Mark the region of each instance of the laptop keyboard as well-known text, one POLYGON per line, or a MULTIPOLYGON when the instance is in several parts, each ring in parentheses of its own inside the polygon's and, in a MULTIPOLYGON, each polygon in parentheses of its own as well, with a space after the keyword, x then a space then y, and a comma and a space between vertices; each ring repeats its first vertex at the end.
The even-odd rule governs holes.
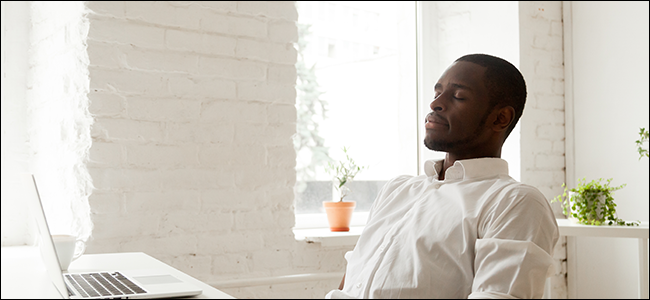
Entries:
MULTIPOLYGON (((79 296, 85 297, 116 296, 139 294, 145 293, 147 292, 118 272, 102 272, 100 273, 70 274, 64 274, 67 280, 66 284, 69 284, 73 286, 75 290, 79 292, 79 296)), ((70 287, 68 285, 68 293, 72 295, 70 287)))

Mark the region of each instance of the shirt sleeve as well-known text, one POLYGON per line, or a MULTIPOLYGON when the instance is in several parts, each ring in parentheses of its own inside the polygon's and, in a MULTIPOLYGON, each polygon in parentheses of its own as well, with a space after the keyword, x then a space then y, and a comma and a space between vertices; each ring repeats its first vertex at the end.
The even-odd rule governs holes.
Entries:
POLYGON ((553 249, 559 238, 559 232, 556 221, 549 204, 543 196, 537 189, 519 186, 521 188, 503 192, 489 211, 480 224, 479 235, 475 245, 475 262, 474 267, 475 273, 472 291, 468 298, 498 298, 502 299, 523 298, 539 298, 543 296, 545 281, 552 271, 553 261, 553 249))

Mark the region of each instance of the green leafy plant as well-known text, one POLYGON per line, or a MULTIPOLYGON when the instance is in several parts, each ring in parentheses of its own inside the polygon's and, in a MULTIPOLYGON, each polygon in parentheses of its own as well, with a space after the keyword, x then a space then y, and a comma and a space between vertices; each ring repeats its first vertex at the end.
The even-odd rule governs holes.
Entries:
POLYGON ((649 132, 648 130, 647 132, 645 128, 640 128, 640 132, 639 133, 640 137, 639 140, 636 140, 636 144, 638 148, 639 158, 639 160, 645 156, 647 159, 649 156, 649 152, 647 148, 643 148, 643 144, 648 141, 649 137, 649 132))
POLYGON ((339 164, 333 164, 332 162, 328 162, 328 166, 326 167, 326 171, 330 174, 334 176, 335 188, 340 193, 340 197, 339 202, 348 194, 349 190, 345 185, 353 180, 356 175, 362 170, 367 168, 367 166, 357 166, 356 162, 351 158, 347 152, 349 148, 343 147, 343 151, 346 157, 346 160, 342 160, 337 163, 339 164))
POLYGON ((591 225, 616 225, 637 226, 641 223, 639 221, 629 222, 624 221, 618 218, 616 212, 616 205, 613 198, 612 193, 617 190, 621 189, 627 185, 625 184, 616 187, 610 186, 612 178, 608 179, 602 184, 603 178, 587 183, 585 178, 580 179, 577 187, 568 190, 566 184, 561 184, 564 189, 563 194, 557 196, 550 202, 560 202, 565 216, 576 219, 580 224, 591 225))

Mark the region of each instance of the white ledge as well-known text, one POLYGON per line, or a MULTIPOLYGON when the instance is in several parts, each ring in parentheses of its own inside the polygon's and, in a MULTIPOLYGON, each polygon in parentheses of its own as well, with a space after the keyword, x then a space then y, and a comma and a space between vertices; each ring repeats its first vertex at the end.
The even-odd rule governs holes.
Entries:
POLYGON ((350 232, 333 232, 328 228, 293 229, 296 240, 303 240, 308 243, 320 243, 324 247, 353 246, 355 246, 360 235, 364 228, 364 226, 355 226, 350 228, 350 232))
POLYGON ((577 236, 600 237, 613 237, 630 238, 649 239, 649 227, 648 222, 643 222, 638 226, 603 225, 598 226, 592 225, 585 225, 573 223, 571 220, 565 219, 556 219, 559 229, 560 236, 577 236))

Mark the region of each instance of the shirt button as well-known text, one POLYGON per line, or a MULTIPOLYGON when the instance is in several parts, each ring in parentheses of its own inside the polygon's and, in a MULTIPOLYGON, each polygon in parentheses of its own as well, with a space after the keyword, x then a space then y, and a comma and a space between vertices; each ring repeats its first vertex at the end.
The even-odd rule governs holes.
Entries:
POLYGON ((383 251, 385 249, 385 245, 384 247, 383 245, 379 247, 379 251, 383 251))
POLYGON ((362 284, 363 283, 357 283, 356 286, 356 288, 361 288, 362 284))

